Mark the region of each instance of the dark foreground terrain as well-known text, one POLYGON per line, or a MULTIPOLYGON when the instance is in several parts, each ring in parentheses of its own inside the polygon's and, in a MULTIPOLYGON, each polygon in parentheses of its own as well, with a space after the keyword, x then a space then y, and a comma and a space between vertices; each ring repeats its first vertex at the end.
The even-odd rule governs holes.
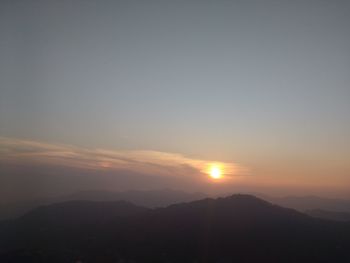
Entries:
POLYGON ((276 206, 255 197, 247 195, 234 195, 226 198, 208 199, 174 205, 164 208, 152 209, 140 207, 123 201, 110 202, 72 201, 38 208, 15 220, 5 221, 0 224, 0 262, 134 262, 350 262, 350 224, 346 222, 333 222, 310 217, 297 211, 276 206))

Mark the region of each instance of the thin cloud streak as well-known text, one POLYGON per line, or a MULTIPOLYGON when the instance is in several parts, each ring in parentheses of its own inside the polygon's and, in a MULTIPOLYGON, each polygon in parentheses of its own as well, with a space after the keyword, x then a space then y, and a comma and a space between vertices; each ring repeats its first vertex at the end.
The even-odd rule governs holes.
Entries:
POLYGON ((236 163, 212 161, 190 158, 184 156, 179 154, 155 151, 140 150, 128 151, 121 151, 101 149, 90 149, 82 148, 70 145, 52 144, 28 140, 0 137, 0 159, 8 162, 17 163, 39 163, 67 166, 79 168, 101 170, 126 170, 148 174, 164 176, 183 176, 204 174, 209 166, 214 163, 219 164, 223 167, 224 174, 228 177, 240 176, 249 174, 249 169, 236 163))

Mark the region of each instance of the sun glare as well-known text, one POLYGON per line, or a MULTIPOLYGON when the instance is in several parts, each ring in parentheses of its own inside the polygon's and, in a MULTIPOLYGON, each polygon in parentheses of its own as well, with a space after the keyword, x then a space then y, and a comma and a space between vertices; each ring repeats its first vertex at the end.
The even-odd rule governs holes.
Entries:
POLYGON ((222 178, 222 169, 217 165, 211 165, 210 169, 209 170, 209 174, 212 179, 216 179, 217 180, 222 178))

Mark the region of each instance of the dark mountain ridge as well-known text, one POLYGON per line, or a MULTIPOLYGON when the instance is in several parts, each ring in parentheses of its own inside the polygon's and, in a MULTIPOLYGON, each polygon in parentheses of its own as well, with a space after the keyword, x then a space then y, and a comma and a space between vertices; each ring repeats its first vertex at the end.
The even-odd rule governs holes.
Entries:
POLYGON ((2 228, 0 258, 2 262, 74 262, 78 260, 85 262, 144 262, 308 262, 346 262, 350 260, 350 224, 331 222, 310 217, 294 210, 280 207, 250 195, 234 195, 224 198, 213 199, 209 198, 197 201, 172 205, 165 208, 145 209, 126 203, 117 203, 118 209, 110 207, 111 203, 101 203, 101 209, 97 203, 87 205, 83 202, 58 204, 38 209, 17 220, 7 222, 6 229, 2 228), (102 210, 104 220, 84 221, 85 217, 97 217, 102 210), (75 213, 79 213, 78 220, 74 219, 75 213), (50 215, 59 220, 50 220, 50 215), (44 224, 46 229, 40 230, 44 224), (4 245, 11 243, 11 247, 4 245))
MULTIPOLYGON (((137 205, 152 208, 164 207, 181 202, 189 202, 202 199, 210 196, 203 193, 192 193, 171 189, 160 189, 158 190, 133 190, 121 192, 114 191, 98 190, 82 191, 66 195, 32 200, 28 199, 20 201, 7 203, 3 201, 0 205, 0 220, 11 219, 21 216, 39 206, 69 201, 116 201, 125 200, 137 205)), ((292 208, 302 212, 310 210, 322 210, 338 212, 350 212, 350 200, 324 198, 312 196, 305 196, 273 197, 261 194, 253 194, 256 196, 280 206, 292 208)))
POLYGON ((112 220, 117 217, 128 216, 135 215, 146 211, 148 209, 146 208, 138 206, 126 201, 107 201, 103 202, 93 201, 66 201, 66 202, 51 204, 52 205, 41 206, 31 211, 19 218, 19 221, 27 221, 47 223, 54 223, 61 224, 65 223, 69 224, 74 223, 101 223, 105 220, 112 220))
POLYGON ((137 190, 120 192, 100 190, 81 191, 76 193, 62 196, 21 201, 9 203, 4 203, 0 204, 0 220, 11 219, 21 216, 35 208, 41 206, 70 201, 98 201, 102 202, 113 201, 119 201, 123 200, 131 202, 137 205, 151 208, 162 207, 181 202, 188 202, 201 199, 206 197, 206 195, 201 193, 187 193, 187 192, 169 189, 160 189, 162 190, 135 191, 137 190))

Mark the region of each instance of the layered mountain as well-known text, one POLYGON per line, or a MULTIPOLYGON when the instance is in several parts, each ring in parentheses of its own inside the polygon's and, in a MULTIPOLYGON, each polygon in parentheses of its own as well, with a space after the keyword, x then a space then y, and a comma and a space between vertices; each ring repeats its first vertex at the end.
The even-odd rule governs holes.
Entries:
POLYGON ((123 202, 68 202, 39 208, 16 220, 4 222, 0 228, 0 262, 6 262, 204 262, 348 262, 350 258, 350 225, 346 223, 327 221, 310 217, 294 210, 277 206, 250 195, 234 195, 225 198, 209 199, 172 205, 165 208, 147 209, 123 202))
POLYGON ((270 202, 275 203, 281 206, 286 207, 292 208, 300 211, 315 210, 320 210, 340 212, 350 212, 350 200, 342 199, 327 198, 315 196, 296 196, 276 197, 261 195, 264 200, 268 200, 270 202))
POLYGON ((311 210, 306 210, 305 213, 309 215, 314 217, 319 218, 330 220, 339 221, 349 221, 350 223, 350 212, 344 212, 330 211, 318 209, 315 209, 311 210))
POLYGON ((4 202, 0 204, 0 220, 11 219, 21 216, 33 209, 40 206, 45 205, 62 202, 73 201, 101 201, 105 202, 110 201, 118 201, 123 200, 131 202, 138 205, 151 208, 167 206, 173 204, 181 202, 188 202, 201 199, 207 196, 201 193, 187 193, 187 192, 169 189, 161 189, 163 190, 133 191, 123 191, 125 192, 95 190, 87 191, 82 191, 67 195, 61 196, 43 198, 32 200, 25 200, 8 203, 4 202))

